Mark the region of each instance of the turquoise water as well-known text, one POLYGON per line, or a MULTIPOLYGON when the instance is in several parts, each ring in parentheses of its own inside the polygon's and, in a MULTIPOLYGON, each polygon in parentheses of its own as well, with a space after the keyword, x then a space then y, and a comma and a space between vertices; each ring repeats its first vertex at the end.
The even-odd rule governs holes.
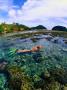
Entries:
MULTIPOLYGON (((58 41, 56 42, 54 42, 54 38, 55 38, 54 36, 51 40, 47 40, 46 37, 48 35, 37 35, 39 36, 35 36, 28 38, 22 39, 24 38, 18 37, 8 37, 8 38, 6 37, 2 37, 0 40, 0 65, 4 63, 2 62, 5 62, 10 65, 15 65, 19 66, 23 71, 24 69, 24 73, 29 76, 32 77, 36 78, 35 77, 36 75, 40 75, 41 73, 45 71, 46 73, 48 69, 49 70, 53 68, 65 68, 63 69, 67 70, 67 44, 64 43, 63 39, 64 39, 63 37, 59 37, 58 41), (18 54, 15 52, 17 48, 18 49, 30 49, 34 46, 36 46, 37 45, 41 45, 45 47, 43 48, 38 52, 30 53, 22 54, 18 54)), ((9 89, 5 89, 5 86, 4 87, 6 80, 6 78, 2 72, 0 72, 1 73, 0 76, 0 88, 1 88, 0 90, 3 88, 4 88, 3 90, 7 90, 9 89)))

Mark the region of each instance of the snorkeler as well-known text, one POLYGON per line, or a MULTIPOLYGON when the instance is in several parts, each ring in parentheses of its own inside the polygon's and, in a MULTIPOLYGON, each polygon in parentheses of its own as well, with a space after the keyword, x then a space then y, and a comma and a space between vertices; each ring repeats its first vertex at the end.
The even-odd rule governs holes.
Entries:
POLYGON ((17 50, 17 53, 21 53, 30 52, 36 52, 40 50, 40 49, 44 47, 40 45, 38 45, 34 47, 33 46, 31 50, 26 49, 22 50, 17 50))
POLYGON ((24 53, 24 55, 28 54, 31 55, 32 53, 32 56, 33 60, 37 63, 41 62, 41 58, 42 56, 40 52, 40 49, 44 47, 40 45, 38 45, 31 48, 33 49, 30 50, 26 49, 22 50, 18 50, 15 52, 19 55, 23 55, 24 53), (34 53, 33 54, 33 52, 34 52, 34 53))

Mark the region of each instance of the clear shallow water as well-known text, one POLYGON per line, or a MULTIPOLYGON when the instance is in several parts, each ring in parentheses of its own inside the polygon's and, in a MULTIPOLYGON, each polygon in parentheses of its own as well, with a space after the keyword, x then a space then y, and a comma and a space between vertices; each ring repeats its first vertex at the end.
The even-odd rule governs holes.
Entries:
MULTIPOLYGON (((25 74, 30 76, 35 77, 35 75, 40 75, 40 74, 48 69, 48 70, 52 68, 65 68, 63 69, 67 70, 67 44, 65 44, 63 40, 65 38, 59 37, 59 40, 56 42, 54 42, 54 38, 50 40, 50 41, 46 39, 47 35, 37 35, 39 36, 34 36, 29 38, 23 39, 19 37, 16 37, 12 38, 14 37, 4 38, 4 37, 0 39, 0 64, 1 64, 3 59, 5 61, 10 65, 15 65, 20 66, 23 71, 24 69, 24 72, 25 74), (45 47, 39 51, 41 52, 30 53, 32 54, 29 53, 25 54, 17 54, 16 51, 15 53, 16 49, 30 49, 34 46, 36 46, 37 45, 41 45, 45 47)), ((0 88, 3 88, 4 86, 4 82, 5 84, 6 79, 3 74, 2 72, 0 75, 0 88)))

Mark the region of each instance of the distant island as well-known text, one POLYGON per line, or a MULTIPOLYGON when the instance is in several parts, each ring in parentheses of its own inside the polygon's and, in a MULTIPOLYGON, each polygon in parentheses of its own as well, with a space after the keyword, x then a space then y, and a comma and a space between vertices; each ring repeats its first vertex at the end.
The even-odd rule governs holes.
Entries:
POLYGON ((38 29, 46 29, 47 31, 47 28, 42 25, 38 25, 38 26, 30 28, 31 30, 38 29))
MULTIPOLYGON (((43 29, 48 30, 45 26, 41 25, 39 25, 35 27, 28 27, 28 26, 17 23, 10 24, 2 23, 0 25, 0 34, 9 33, 21 31, 33 30, 37 30, 41 29, 39 30, 43 29)), ((67 31, 67 28, 63 26, 56 26, 52 28, 52 32, 53 31, 55 30, 56 31, 67 31)))
POLYGON ((53 30, 63 31, 67 31, 67 28, 63 26, 56 26, 51 29, 53 30))

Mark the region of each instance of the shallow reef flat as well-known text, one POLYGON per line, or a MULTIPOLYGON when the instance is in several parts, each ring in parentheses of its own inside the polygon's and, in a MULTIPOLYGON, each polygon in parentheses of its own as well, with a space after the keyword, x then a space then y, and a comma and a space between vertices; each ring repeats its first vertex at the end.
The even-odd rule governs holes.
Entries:
POLYGON ((65 43, 66 39, 66 38, 59 36, 54 36, 41 34, 37 34, 29 37, 23 38, 25 36, 20 36, 8 37, 4 38, 4 37, 0 39, 0 57, 0 90, 67 90, 67 50, 67 44, 65 43), (40 50, 41 51, 31 53, 17 54, 16 51, 18 49, 28 49, 30 50, 33 46, 37 46, 35 45, 41 45, 45 47, 40 50))

